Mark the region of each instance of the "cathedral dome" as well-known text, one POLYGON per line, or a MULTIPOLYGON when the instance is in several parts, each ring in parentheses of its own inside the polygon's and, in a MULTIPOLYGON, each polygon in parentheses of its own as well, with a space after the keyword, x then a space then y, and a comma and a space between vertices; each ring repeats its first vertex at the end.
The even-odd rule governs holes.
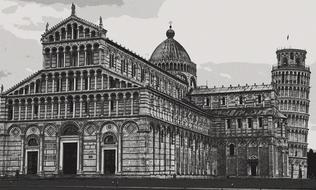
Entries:
POLYGON ((154 51, 151 56, 150 61, 155 63, 160 62, 166 61, 185 62, 191 62, 191 60, 188 54, 182 45, 174 39, 175 33, 171 26, 170 26, 166 33, 167 39, 160 43, 154 51))

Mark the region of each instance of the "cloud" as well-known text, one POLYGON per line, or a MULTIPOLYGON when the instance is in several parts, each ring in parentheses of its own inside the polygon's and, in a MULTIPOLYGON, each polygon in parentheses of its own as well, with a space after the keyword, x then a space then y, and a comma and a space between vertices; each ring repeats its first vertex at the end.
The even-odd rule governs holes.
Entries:
POLYGON ((80 7, 90 6, 107 5, 115 5, 120 6, 124 4, 123 0, 16 0, 18 1, 29 2, 33 2, 46 5, 50 5, 59 3, 62 4, 66 5, 69 4, 74 3, 80 7))
POLYGON ((9 72, 5 72, 7 71, 0 70, 0 79, 4 77, 6 77, 10 75, 12 74, 9 72))
POLYGON ((219 75, 226 78, 231 79, 232 78, 231 75, 230 75, 226 73, 220 73, 219 75))
POLYGON ((15 12, 16 12, 16 11, 18 7, 17 5, 15 5, 7 7, 1 11, 6 14, 11 14, 15 12))

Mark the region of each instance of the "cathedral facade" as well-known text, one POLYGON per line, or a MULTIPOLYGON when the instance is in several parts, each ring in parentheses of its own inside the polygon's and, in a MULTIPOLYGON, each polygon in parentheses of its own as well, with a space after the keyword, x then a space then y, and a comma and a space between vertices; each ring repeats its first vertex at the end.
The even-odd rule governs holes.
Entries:
POLYGON ((4 92, 0 96, 0 175, 69 175, 94 176, 105 175, 163 177, 178 176, 183 177, 241 176, 306 178, 306 160, 309 82, 310 72, 305 65, 305 51, 288 49, 278 51, 278 65, 272 68, 272 84, 220 87, 197 86, 196 64, 191 61, 190 57, 182 45, 174 39, 175 33, 171 26, 166 33, 167 38, 154 51, 149 60, 143 58, 109 39, 100 19, 99 26, 77 16, 73 4, 71 15, 54 26, 47 26, 42 38, 43 68, 4 92), (290 93, 297 94, 294 98, 290 93))

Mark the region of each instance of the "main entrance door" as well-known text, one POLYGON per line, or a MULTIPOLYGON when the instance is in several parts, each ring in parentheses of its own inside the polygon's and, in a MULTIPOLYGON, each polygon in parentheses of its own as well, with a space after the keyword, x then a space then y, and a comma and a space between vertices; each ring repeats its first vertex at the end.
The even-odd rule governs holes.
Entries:
POLYGON ((256 172, 257 168, 257 164, 255 163, 251 163, 251 174, 252 176, 256 176, 257 175, 256 172))
POLYGON ((104 150, 104 174, 107 175, 114 175, 115 173, 115 150, 104 150))
POLYGON ((36 151, 30 151, 28 152, 27 153, 27 174, 37 174, 38 157, 38 152, 36 151))
POLYGON ((77 170, 77 143, 63 143, 63 173, 66 174, 76 174, 77 170))

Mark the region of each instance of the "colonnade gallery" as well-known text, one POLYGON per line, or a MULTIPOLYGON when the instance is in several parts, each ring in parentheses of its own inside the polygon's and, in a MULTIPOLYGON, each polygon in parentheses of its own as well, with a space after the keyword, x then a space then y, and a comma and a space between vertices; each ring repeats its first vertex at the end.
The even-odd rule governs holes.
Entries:
MULTIPOLYGON (((290 163, 287 117, 279 110, 277 88, 272 84, 220 87, 196 86, 196 64, 191 61, 190 57, 182 45, 175 40, 175 32, 170 25, 166 33, 167 38, 155 49, 148 61, 107 38, 107 30, 103 28, 101 17, 98 25, 94 24, 77 16, 74 4, 71 15, 52 27, 47 26, 41 40, 43 48, 43 64, 42 69, 0 94, 0 175, 38 175, 42 176, 59 175, 78 175, 97 176, 101 175, 138 176, 182 176, 187 177, 232 176, 287 177, 306 177, 306 146, 297 147, 299 162, 290 163)), ((301 79, 309 82, 309 72, 302 72, 301 79)), ((293 52, 297 57, 304 55, 293 52)), ((293 50, 288 48, 285 53, 293 50)))

